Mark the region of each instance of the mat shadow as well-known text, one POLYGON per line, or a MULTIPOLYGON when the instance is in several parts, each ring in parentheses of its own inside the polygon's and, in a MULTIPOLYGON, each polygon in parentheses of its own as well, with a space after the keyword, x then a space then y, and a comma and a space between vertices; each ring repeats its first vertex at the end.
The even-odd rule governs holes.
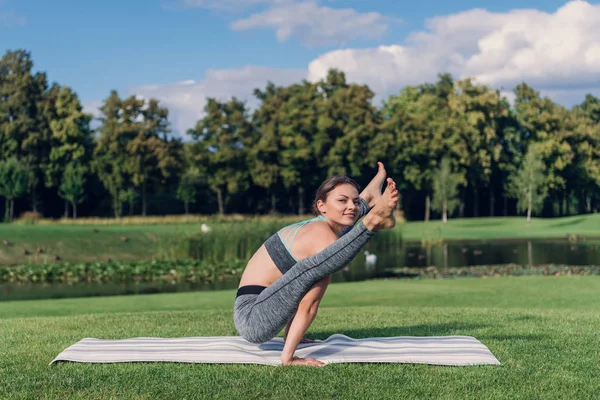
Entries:
POLYGON ((478 339, 483 340, 511 341, 520 340, 534 341, 538 341, 543 340, 548 338, 548 335, 542 334, 522 334, 492 335, 484 335, 486 334, 478 336, 478 339))
POLYGON ((323 340, 334 334, 342 334, 355 339, 364 338, 407 336, 447 336, 451 335, 462 336, 472 336, 472 331, 477 329, 488 328, 490 325, 478 324, 470 324, 462 322, 453 323, 440 324, 422 325, 401 326, 378 328, 352 329, 343 329, 336 331, 317 330, 309 331, 306 336, 312 339, 319 339, 323 340))

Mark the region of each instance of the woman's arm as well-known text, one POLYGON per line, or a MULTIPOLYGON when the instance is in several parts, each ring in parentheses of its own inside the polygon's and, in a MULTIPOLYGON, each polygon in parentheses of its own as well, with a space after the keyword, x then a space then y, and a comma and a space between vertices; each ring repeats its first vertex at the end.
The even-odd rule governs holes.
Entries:
MULTIPOLYGON (((317 308, 331 280, 331 275, 316 284, 305 296, 302 301, 307 305, 313 302, 313 299, 316 299, 316 306, 317 308), (322 291, 317 291, 316 288, 318 287, 322 287, 322 291)), ((289 322, 286 326, 284 332, 284 342, 286 341, 290 329, 295 317, 295 315, 289 322)), ((312 343, 312 340, 303 338, 299 343, 312 343)), ((310 310, 308 307, 304 307, 300 310, 305 313, 310 310)), ((310 321, 314 320, 314 315, 310 321)), ((316 311, 315 314, 316 317, 316 311)))
POLYGON ((299 305, 296 313, 289 325, 285 337, 285 343, 281 358, 283 365, 291 364, 294 360, 294 354, 298 346, 317 314, 320 302, 331 280, 331 276, 328 276, 315 284, 305 295, 299 305))

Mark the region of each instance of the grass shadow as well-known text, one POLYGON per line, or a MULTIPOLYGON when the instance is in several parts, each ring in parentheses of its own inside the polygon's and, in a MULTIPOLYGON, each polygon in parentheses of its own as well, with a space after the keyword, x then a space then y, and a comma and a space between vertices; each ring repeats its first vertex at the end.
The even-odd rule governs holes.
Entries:
POLYGON ((519 316, 511 317, 512 320, 517 321, 538 321, 542 319, 540 316, 532 315, 523 315, 519 316))
POLYGON ((503 334, 495 335, 487 335, 486 334, 476 337, 481 340, 486 340, 509 341, 523 340, 530 341, 538 341, 543 340, 548 338, 548 335, 542 334, 511 334, 501 335, 503 334))
POLYGON ((342 334, 355 339, 364 338, 385 337, 408 336, 446 336, 453 335, 470 336, 470 331, 478 329, 487 328, 489 325, 477 324, 470 324, 462 322, 453 323, 424 325, 401 326, 380 328, 350 329, 344 329, 337 331, 313 331, 308 333, 307 337, 314 339, 325 339, 334 334, 342 334))
POLYGON ((548 227, 553 228, 557 228, 561 227, 570 226, 576 225, 581 223, 586 219, 584 218, 577 218, 572 220, 558 223, 552 224, 548 227))
POLYGON ((490 221, 492 222, 487 222, 485 223, 481 222, 467 223, 469 222, 461 223, 457 224, 457 227, 464 228, 485 228, 496 227, 504 225, 508 224, 507 223, 506 221, 490 221))

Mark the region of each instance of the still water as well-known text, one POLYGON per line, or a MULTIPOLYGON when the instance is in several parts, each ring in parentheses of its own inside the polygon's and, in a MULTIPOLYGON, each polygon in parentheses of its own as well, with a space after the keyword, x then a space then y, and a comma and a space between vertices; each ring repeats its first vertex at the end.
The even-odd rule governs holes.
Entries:
MULTIPOLYGON (((368 263, 374 259, 361 252, 346 269, 333 275, 333 282, 358 281, 389 276, 389 268, 406 267, 421 267, 434 266, 440 269, 456 267, 507 264, 513 263, 523 265, 560 264, 579 266, 600 265, 600 241, 591 241, 571 243, 566 240, 499 240, 494 241, 477 241, 453 242, 427 247, 416 244, 406 243, 402 246, 394 247, 384 250, 372 250, 367 246, 365 251, 374 253, 376 259, 375 263, 368 263)), ((64 284, 0 285, 0 301, 33 299, 120 295, 131 294, 158 293, 233 289, 237 287, 237 280, 207 284, 159 284, 151 283, 129 284, 82 284, 68 285, 64 284)))

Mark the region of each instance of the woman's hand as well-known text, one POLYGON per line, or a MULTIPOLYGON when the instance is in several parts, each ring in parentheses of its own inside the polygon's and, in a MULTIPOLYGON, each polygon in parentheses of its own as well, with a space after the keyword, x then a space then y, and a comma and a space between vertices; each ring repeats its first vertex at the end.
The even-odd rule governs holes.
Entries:
POLYGON ((325 365, 325 363, 320 361, 313 358, 301 358, 294 356, 291 360, 282 362, 283 365, 300 365, 318 367, 325 365))

